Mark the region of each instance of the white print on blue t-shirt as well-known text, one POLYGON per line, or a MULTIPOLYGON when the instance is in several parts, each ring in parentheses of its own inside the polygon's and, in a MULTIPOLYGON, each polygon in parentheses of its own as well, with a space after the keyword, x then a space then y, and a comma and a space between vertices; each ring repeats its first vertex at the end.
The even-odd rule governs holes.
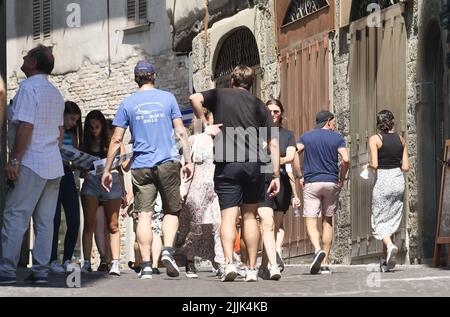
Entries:
POLYGON ((134 157, 131 169, 150 168, 170 160, 180 160, 180 155, 176 145, 175 135, 172 121, 182 117, 178 104, 174 95, 168 92, 156 89, 141 91, 137 92, 125 99, 119 107, 112 125, 125 129, 129 127, 132 135, 134 157))
POLYGON ((143 121, 144 124, 158 123, 159 119, 166 118, 166 116, 164 112, 164 107, 162 104, 154 102, 149 102, 151 103, 146 103, 138 105, 135 109, 136 116, 135 120, 138 122, 139 121, 143 121), (151 110, 155 107, 153 106, 157 106, 161 107, 161 109, 151 110))

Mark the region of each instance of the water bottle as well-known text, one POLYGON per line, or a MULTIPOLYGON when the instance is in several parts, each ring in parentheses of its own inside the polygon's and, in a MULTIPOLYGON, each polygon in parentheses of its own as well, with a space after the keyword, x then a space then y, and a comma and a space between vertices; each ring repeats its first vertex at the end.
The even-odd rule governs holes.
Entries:
POLYGON ((296 208, 293 208, 293 217, 296 218, 300 217, 300 210, 297 206, 296 208))

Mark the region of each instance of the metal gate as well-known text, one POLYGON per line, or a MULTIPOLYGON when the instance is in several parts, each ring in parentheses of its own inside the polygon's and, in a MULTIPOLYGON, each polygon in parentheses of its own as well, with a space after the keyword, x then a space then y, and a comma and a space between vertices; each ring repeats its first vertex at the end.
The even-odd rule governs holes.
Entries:
MULTIPOLYGON (((368 27, 371 17, 363 18, 352 23, 350 27, 351 42, 350 47, 350 70, 351 86, 350 90, 351 106, 351 193, 352 263, 362 263, 366 259, 382 255, 382 242, 377 240, 373 237, 371 225, 371 191, 373 186, 370 182, 362 180, 359 176, 362 166, 369 161, 368 144, 368 138, 376 132, 376 113, 381 110, 388 109, 392 111, 396 119, 396 131, 405 135, 406 129, 406 41, 407 37, 404 19, 402 15, 404 8, 403 4, 397 4, 381 11, 381 24, 377 27, 368 27)), ((401 252, 404 246, 405 234, 405 216, 394 238, 401 252)))
MULTIPOLYGON (((330 103, 329 83, 330 63, 328 32, 305 41, 300 42, 293 46, 291 50, 281 55, 279 60, 281 71, 281 100, 285 108, 285 116, 287 119, 286 127, 293 131, 297 138, 305 132, 315 127, 315 116, 318 111, 323 110, 328 110, 330 103)), ((308 238, 305 222, 304 218, 295 218, 289 212, 286 218, 286 226, 285 249, 290 253, 283 256, 291 257, 314 253, 314 250, 308 238)))

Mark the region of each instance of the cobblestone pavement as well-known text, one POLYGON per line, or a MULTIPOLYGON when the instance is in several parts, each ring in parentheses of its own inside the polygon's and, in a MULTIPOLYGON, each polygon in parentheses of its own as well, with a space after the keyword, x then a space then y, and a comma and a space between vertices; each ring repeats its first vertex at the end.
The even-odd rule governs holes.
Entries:
POLYGON ((188 279, 182 271, 179 278, 170 278, 165 275, 165 269, 161 270, 162 274, 150 280, 140 280, 134 272, 127 270, 122 272, 122 276, 115 277, 99 273, 81 274, 81 288, 67 288, 65 275, 50 275, 48 286, 38 287, 27 284, 23 281, 27 273, 24 269, 19 271, 17 285, 12 287, 0 286, 0 297, 19 296, 46 297, 50 296, 61 297, 108 297, 112 296, 129 297, 139 297, 143 296, 156 297, 279 297, 328 296, 370 296, 381 297, 404 296, 450 296, 450 270, 433 268, 426 266, 397 266, 395 272, 380 274, 377 266, 334 266, 332 275, 309 275, 309 266, 303 265, 287 266, 281 281, 268 281, 259 279, 258 283, 246 283, 241 278, 231 283, 224 283, 217 280, 214 273, 208 268, 202 268, 198 280, 188 279))

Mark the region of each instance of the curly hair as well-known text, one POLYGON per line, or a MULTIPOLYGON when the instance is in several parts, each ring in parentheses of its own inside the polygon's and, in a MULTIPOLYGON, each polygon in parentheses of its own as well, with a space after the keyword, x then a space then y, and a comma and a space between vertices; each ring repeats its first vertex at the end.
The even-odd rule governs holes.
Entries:
POLYGON ((382 132, 387 133, 393 129, 394 125, 394 116, 392 112, 388 110, 381 110, 377 115, 377 128, 382 132))

